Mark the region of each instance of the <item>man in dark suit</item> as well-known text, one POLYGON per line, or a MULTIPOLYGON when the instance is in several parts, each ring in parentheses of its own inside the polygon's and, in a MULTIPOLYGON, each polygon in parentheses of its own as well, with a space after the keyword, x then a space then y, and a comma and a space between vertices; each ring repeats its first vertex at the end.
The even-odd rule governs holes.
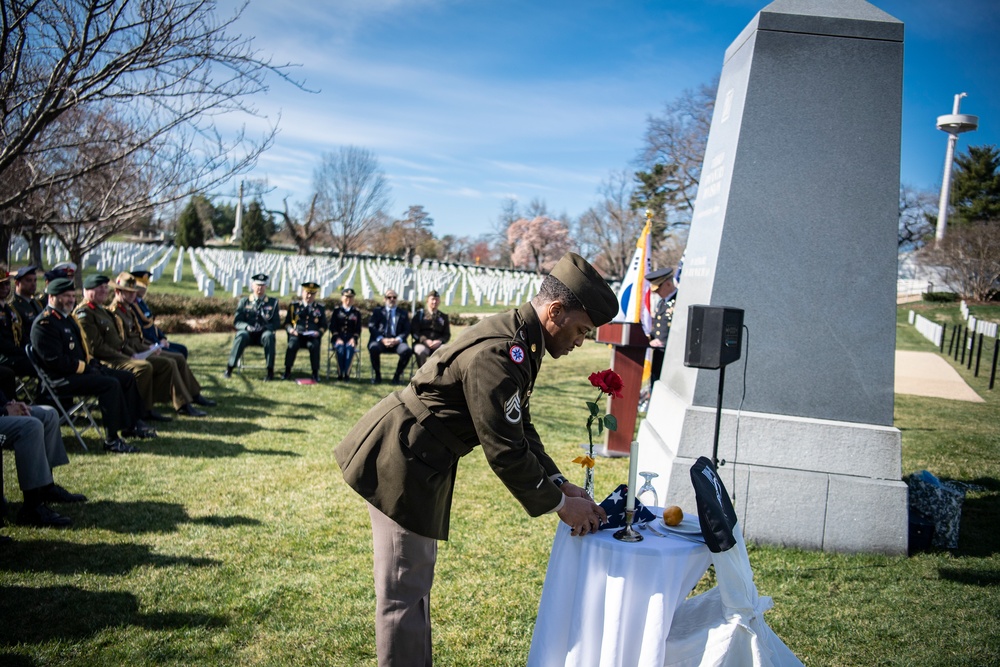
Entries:
POLYGON ((431 664, 429 598, 436 558, 437 540, 448 539, 451 503, 459 458, 480 445, 493 470, 532 517, 555 512, 578 536, 597 531, 606 514, 581 488, 567 481, 546 451, 530 419, 529 401, 545 351, 558 358, 581 346, 590 330, 611 320, 620 308, 616 297, 603 278, 580 256, 567 252, 544 281, 538 295, 515 310, 490 317, 464 331, 462 335, 431 357, 405 389, 393 392, 369 411, 334 450, 347 484, 366 500, 372 523, 376 601, 376 645, 379 667, 431 664))
POLYGON ((372 312, 368 327, 370 332, 368 348, 371 359, 373 373, 372 384, 381 384, 380 359, 381 354, 397 354, 399 358, 393 378, 393 384, 402 384, 402 375, 413 353, 406 340, 410 332, 410 323, 408 314, 404 309, 397 307, 398 295, 394 290, 390 289, 385 292, 385 306, 372 312))

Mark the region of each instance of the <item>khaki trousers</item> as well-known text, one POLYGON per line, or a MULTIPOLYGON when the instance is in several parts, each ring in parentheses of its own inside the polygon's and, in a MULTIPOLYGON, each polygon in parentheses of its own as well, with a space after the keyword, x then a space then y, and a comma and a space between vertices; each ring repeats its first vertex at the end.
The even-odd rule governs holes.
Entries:
POLYGON ((374 554, 374 577, 376 597, 376 647, 379 667, 430 667, 432 663, 430 597, 437 551, 437 541, 407 530, 368 503, 372 526, 374 554))

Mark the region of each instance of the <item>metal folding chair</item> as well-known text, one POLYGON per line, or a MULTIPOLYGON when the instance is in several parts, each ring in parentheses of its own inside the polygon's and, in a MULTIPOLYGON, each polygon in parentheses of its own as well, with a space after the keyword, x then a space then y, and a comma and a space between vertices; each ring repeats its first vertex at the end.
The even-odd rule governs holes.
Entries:
POLYGON ((66 424, 72 429, 78 441, 85 451, 89 451, 81 435, 92 428, 100 434, 100 429, 94 419, 86 397, 79 397, 64 393, 60 394, 59 388, 67 384, 64 380, 54 379, 44 370, 32 347, 29 343, 26 347, 26 353, 34 368, 39 381, 38 400, 47 396, 60 415, 60 424, 66 424), (81 430, 77 427, 76 420, 81 415, 85 421, 81 430), (68 408, 64 402, 64 398, 71 404, 68 408))
MULTIPOLYGON (((328 381, 331 377, 333 368, 338 368, 336 357, 336 351, 333 342, 333 338, 327 334, 328 343, 327 348, 326 371, 326 377, 328 381)), ((348 374, 358 380, 361 376, 362 352, 368 352, 359 346, 352 357, 351 367, 348 374)))

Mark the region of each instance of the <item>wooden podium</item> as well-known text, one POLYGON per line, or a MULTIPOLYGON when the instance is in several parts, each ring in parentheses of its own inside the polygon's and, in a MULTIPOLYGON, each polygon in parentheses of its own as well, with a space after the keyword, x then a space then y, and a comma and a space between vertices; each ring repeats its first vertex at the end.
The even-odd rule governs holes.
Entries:
POLYGON ((614 345, 611 369, 621 376, 624 386, 621 400, 608 396, 607 412, 614 415, 618 424, 617 431, 607 431, 606 452, 608 456, 628 456, 635 429, 645 356, 650 341, 639 323, 629 323, 613 322, 597 328, 596 342, 614 345))

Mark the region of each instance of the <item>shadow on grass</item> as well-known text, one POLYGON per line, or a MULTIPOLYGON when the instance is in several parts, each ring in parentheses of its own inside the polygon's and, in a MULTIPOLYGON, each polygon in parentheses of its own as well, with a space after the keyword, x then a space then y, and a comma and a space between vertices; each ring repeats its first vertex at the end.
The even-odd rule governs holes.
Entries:
MULTIPOLYGON (((143 453, 161 456, 187 458, 233 458, 245 454, 272 456, 301 457, 300 453, 287 450, 249 449, 240 443, 234 443, 221 440, 192 440, 186 439, 176 443, 160 443, 154 441, 140 446, 143 453)), ((295 432, 290 430, 277 432, 295 432)))
POLYGON ((956 553, 960 556, 989 557, 1000 553, 1000 533, 995 529, 1000 518, 1000 481, 990 478, 979 478, 968 483, 984 488, 986 492, 976 491, 973 496, 967 495, 963 503, 960 529, 959 548, 956 553))
POLYGON ((34 667, 39 664, 36 661, 29 657, 13 653, 0 651, 0 663, 6 667, 34 667))
POLYGON ((105 543, 87 544, 50 540, 17 541, 5 549, 4 558, 0 563, 0 571, 25 573, 32 572, 44 572, 61 575, 94 574, 109 576, 118 576, 126 574, 137 567, 148 566, 163 568, 181 565, 188 567, 210 567, 220 565, 221 561, 205 558, 177 557, 153 553, 148 546, 137 544, 111 544, 105 543))
POLYGON ((966 585, 972 585, 987 588, 995 588, 1000 586, 1000 573, 963 568, 939 568, 938 572, 941 579, 947 580, 966 585))
POLYGON ((0 588, 0 616, 5 620, 0 626, 0 644, 8 646, 19 644, 39 644, 51 641, 78 641, 92 636, 107 628, 122 628, 126 626, 135 626, 151 630, 169 630, 200 627, 204 628, 225 627, 228 623, 227 617, 210 614, 173 612, 145 614, 140 612, 138 598, 130 593, 89 591, 71 586, 44 587, 38 588, 11 586, 0 588))
POLYGON ((224 527, 261 525, 260 520, 239 516, 212 516, 192 518, 187 513, 183 505, 175 503, 144 501, 125 502, 100 501, 88 503, 80 512, 84 516, 74 517, 74 528, 82 529, 97 528, 125 534, 137 534, 161 532, 175 532, 180 524, 186 523, 224 527))

